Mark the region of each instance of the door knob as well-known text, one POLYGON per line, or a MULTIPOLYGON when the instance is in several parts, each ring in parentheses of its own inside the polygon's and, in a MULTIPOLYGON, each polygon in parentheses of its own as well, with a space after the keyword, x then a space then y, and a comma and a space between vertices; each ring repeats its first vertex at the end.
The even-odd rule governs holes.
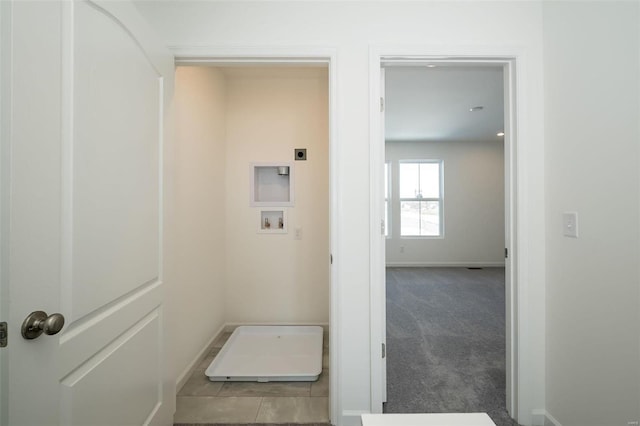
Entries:
POLYGON ((34 311, 23 322, 21 330, 23 338, 28 340, 38 338, 43 332, 48 335, 53 335, 58 333, 63 328, 65 320, 63 315, 59 313, 55 313, 49 316, 44 311, 34 311))

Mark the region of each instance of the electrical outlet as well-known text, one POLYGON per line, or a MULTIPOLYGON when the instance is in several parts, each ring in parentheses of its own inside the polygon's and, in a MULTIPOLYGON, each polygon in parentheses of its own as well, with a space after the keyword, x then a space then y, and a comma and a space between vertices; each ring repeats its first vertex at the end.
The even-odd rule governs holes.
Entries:
POLYGON ((404 253, 405 248, 404 246, 400 246, 400 250, 399 248, 400 253, 404 253))
POLYGON ((563 215, 563 235, 567 237, 578 238, 578 216, 576 212, 564 212, 563 215))
POLYGON ((294 239, 297 240, 301 240, 302 238, 302 228, 300 227, 296 227, 294 233, 294 239))

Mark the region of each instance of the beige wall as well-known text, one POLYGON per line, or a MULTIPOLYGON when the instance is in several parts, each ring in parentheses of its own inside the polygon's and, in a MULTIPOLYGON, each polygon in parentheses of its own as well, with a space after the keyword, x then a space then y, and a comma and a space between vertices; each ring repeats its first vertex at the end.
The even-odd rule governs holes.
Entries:
POLYGON ((640 278, 638 269, 640 232, 639 198, 640 110, 639 74, 640 56, 639 8, 637 2, 549 2, 544 4, 545 90, 545 131, 547 187, 547 344, 546 401, 547 411, 563 426, 586 426, 623 425, 640 420, 640 278), (562 214, 565 210, 578 212, 579 239, 562 236, 562 214), (600 61, 597 56, 603 52, 616 61, 600 61))
POLYGON ((386 261, 389 266, 491 266, 504 265, 504 208, 504 151, 502 141, 468 142, 386 142, 386 161, 391 163, 391 201, 390 236, 386 242, 386 261), (427 159, 443 160, 443 194, 444 236, 440 238, 400 237, 400 205, 398 195, 398 160, 427 159))
POLYGON ((327 70, 319 68, 221 68, 180 66, 176 72, 175 105, 176 109, 175 194, 175 263, 170 269, 175 283, 169 298, 175 362, 179 380, 209 341, 226 324, 251 323, 327 324, 329 315, 328 96, 327 70), (289 234, 257 234, 259 208, 249 206, 249 163, 254 162, 293 162, 293 148, 307 148, 308 161, 295 161, 295 206, 287 208, 289 234), (302 240, 294 239, 294 228, 301 228, 302 240))
POLYGON ((226 90, 222 73, 214 68, 178 67, 176 71, 175 105, 176 113, 176 139, 173 165, 174 218, 170 218, 174 224, 174 257, 177 261, 170 269, 173 285, 167 298, 169 307, 168 318, 171 327, 173 355, 178 375, 184 374, 203 348, 224 324, 225 302, 224 274, 227 256, 224 242, 225 236, 225 209, 220 205, 225 196, 225 170, 221 165, 225 157, 225 108, 226 90))
POLYGON ((233 323, 328 323, 329 307, 329 227, 328 104, 327 70, 323 68, 280 68, 273 69, 249 68, 224 70, 227 82, 226 193, 224 200, 227 218, 226 227, 227 271, 226 288, 226 321, 233 323), (293 162, 294 148, 306 148, 308 160, 294 162, 295 205, 286 209, 288 213, 288 234, 257 234, 259 207, 249 207, 249 163, 254 162, 293 162), (294 228, 301 228, 302 240, 294 239, 294 228))

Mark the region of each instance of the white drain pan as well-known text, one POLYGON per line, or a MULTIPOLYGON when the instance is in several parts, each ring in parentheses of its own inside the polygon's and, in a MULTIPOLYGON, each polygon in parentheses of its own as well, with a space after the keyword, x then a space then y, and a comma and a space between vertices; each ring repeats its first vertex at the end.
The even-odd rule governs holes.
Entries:
POLYGON ((323 328, 318 326, 239 326, 232 334, 208 368, 205 373, 211 381, 255 381, 259 382, 280 381, 316 381, 322 370, 323 342, 323 328))

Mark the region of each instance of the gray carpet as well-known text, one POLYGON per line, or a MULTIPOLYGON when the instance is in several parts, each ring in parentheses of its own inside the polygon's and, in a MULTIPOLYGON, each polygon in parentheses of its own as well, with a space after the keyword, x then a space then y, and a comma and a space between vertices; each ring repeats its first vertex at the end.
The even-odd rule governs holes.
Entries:
POLYGON ((505 407, 505 317, 504 268, 488 268, 472 270, 465 268, 387 268, 387 401, 384 412, 391 413, 467 412, 487 412, 498 426, 513 426, 518 424, 507 415, 505 407))

